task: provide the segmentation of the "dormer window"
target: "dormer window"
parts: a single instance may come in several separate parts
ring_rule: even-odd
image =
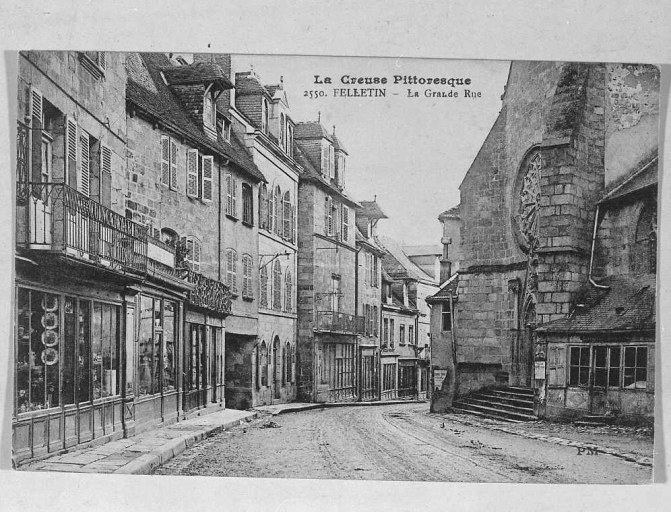
[[[269,106],[267,100],[263,97],[262,104],[262,131],[267,134],[268,133],[269,121]]]
[[[232,125],[231,121],[225,118],[223,119],[222,132],[222,136],[225,141],[230,143],[231,137],[231,125]]]
[[[288,122],[287,121],[286,150],[287,154],[290,156],[294,155],[293,154],[293,126]]]
[[[334,176],[335,163],[334,158],[334,150],[333,146],[329,144],[329,151],[328,170],[328,174],[330,178],[333,178]]]
[[[213,128],[216,126],[216,107],[214,97],[212,91],[208,89],[204,95],[203,118],[205,125],[209,126]]]

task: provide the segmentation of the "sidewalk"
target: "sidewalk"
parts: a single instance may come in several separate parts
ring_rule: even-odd
[[[307,403],[297,402],[254,407],[254,410],[270,414],[274,416],[287,413],[318,409],[340,407],[363,406],[377,406],[392,405],[407,404],[426,403],[426,400],[396,399],[398,400],[357,402],[319,403]]]
[[[256,417],[259,413],[229,409],[193,418],[139,434],[130,438],[119,439],[99,446],[78,450],[19,466],[20,471],[51,471],[93,473],[148,474],[156,467],[182,452],[188,447],[209,436]]]

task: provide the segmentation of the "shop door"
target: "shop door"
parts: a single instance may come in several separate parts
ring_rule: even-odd
[[[207,369],[207,347],[206,326],[197,324],[189,324],[189,339],[186,345],[187,352],[186,357],[186,361],[188,361],[188,368],[187,379],[188,387],[186,403],[189,411],[204,406],[207,401],[207,384],[208,380]]]
[[[592,346],[589,386],[589,413],[595,415],[602,415],[606,413],[608,408],[607,392],[609,383],[618,386],[619,382],[620,347]]]

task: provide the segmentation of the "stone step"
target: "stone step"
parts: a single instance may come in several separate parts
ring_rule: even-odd
[[[533,400],[533,394],[529,394],[506,390],[507,389],[493,389],[485,392],[491,394],[497,396],[516,398],[523,400]]]
[[[533,408],[533,400],[531,399],[515,397],[510,397],[502,395],[498,395],[493,393],[476,393],[469,396],[479,399],[500,403],[509,404],[513,406],[524,407],[529,407]]]
[[[458,413],[472,415],[480,417],[487,418],[491,419],[493,417],[489,414],[485,413],[474,410],[470,410],[464,409],[456,405],[455,404],[452,408],[453,411]],[[505,421],[511,423],[524,423],[524,421],[503,417],[496,417],[497,420]]]
[[[494,400],[489,400],[485,398],[477,397],[469,397],[463,400],[464,403],[473,403],[479,405],[489,406],[508,411],[515,412],[519,412],[523,414],[533,414],[533,403],[528,403],[523,406],[516,405],[512,405],[508,403],[504,403]]]
[[[499,389],[506,390],[516,393],[527,395],[533,397],[534,393],[533,389],[531,388],[524,387],[518,386],[506,386],[508,387],[501,388]]]
[[[460,401],[455,402],[455,407],[468,411],[476,411],[482,413],[491,417],[500,418],[502,417],[524,421],[531,421],[539,419],[532,414],[524,413],[511,410],[505,408],[497,407],[493,404],[484,405],[471,403],[459,400]]]

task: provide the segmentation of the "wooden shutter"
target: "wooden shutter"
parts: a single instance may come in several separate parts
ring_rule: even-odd
[[[294,204],[291,209],[291,241],[292,243],[296,243],[296,232],[295,228],[296,216],[296,207]]]
[[[556,387],[566,387],[566,347],[552,344],[549,344],[548,355],[548,385]]]
[[[237,180],[233,177],[231,181],[232,185],[232,215],[237,218],[237,191],[238,187],[237,184]]]
[[[196,272],[200,272],[201,250],[201,244],[197,239],[193,239],[193,270]]]
[[[275,199],[274,188],[271,188],[268,192],[268,207],[267,205],[268,213],[268,219],[267,228],[270,232],[274,232],[274,225],[276,221],[275,216]]]
[[[29,88],[29,103],[28,107],[30,116],[29,143],[31,150],[29,161],[30,168],[29,179],[34,182],[42,182],[42,141],[43,119],[43,96],[37,89]]]
[[[171,185],[170,184],[170,138],[166,136],[161,136],[161,183],[167,186]]]
[[[84,195],[89,196],[90,192],[90,165],[89,142],[89,137],[88,133],[81,129],[79,134],[80,152],[80,164],[78,184],[78,190]]]
[[[226,178],[226,210],[225,208],[227,214],[232,215],[233,209],[232,190],[233,192],[232,175],[227,173]]]
[[[175,140],[170,139],[170,181],[169,185],[172,190],[177,190],[177,158],[178,148]]]
[[[214,165],[213,156],[202,156],[202,201],[212,201],[213,195],[213,169]]]
[[[348,241],[349,235],[349,208],[343,204],[342,211],[342,236],[344,241]]]
[[[186,188],[187,196],[195,198],[198,197],[198,150],[194,149],[189,149],[187,152],[187,175]]]
[[[289,192],[285,192],[283,203],[283,220],[284,224],[283,229],[283,238],[287,240],[291,240],[291,231],[292,215],[290,199]]]
[[[98,65],[103,72],[106,70],[106,53],[104,52],[98,52]]]
[[[107,207],[111,207],[111,163],[112,153],[110,147],[100,143],[100,165],[101,169],[100,178],[101,181],[100,186],[100,196],[101,204]]]
[[[65,129],[66,133],[65,140],[65,165],[67,180],[67,184],[74,189],[78,188],[77,154],[77,144],[78,138],[77,133],[78,129],[77,125],[73,119],[68,117],[65,122]]]
[[[185,259],[189,264],[189,268],[193,269],[193,262],[194,246],[194,242],[192,237],[186,237],[185,241],[186,243],[186,255]]]
[[[262,229],[267,229],[268,225],[268,202],[267,189],[266,184],[262,183],[259,188],[259,227]]]

